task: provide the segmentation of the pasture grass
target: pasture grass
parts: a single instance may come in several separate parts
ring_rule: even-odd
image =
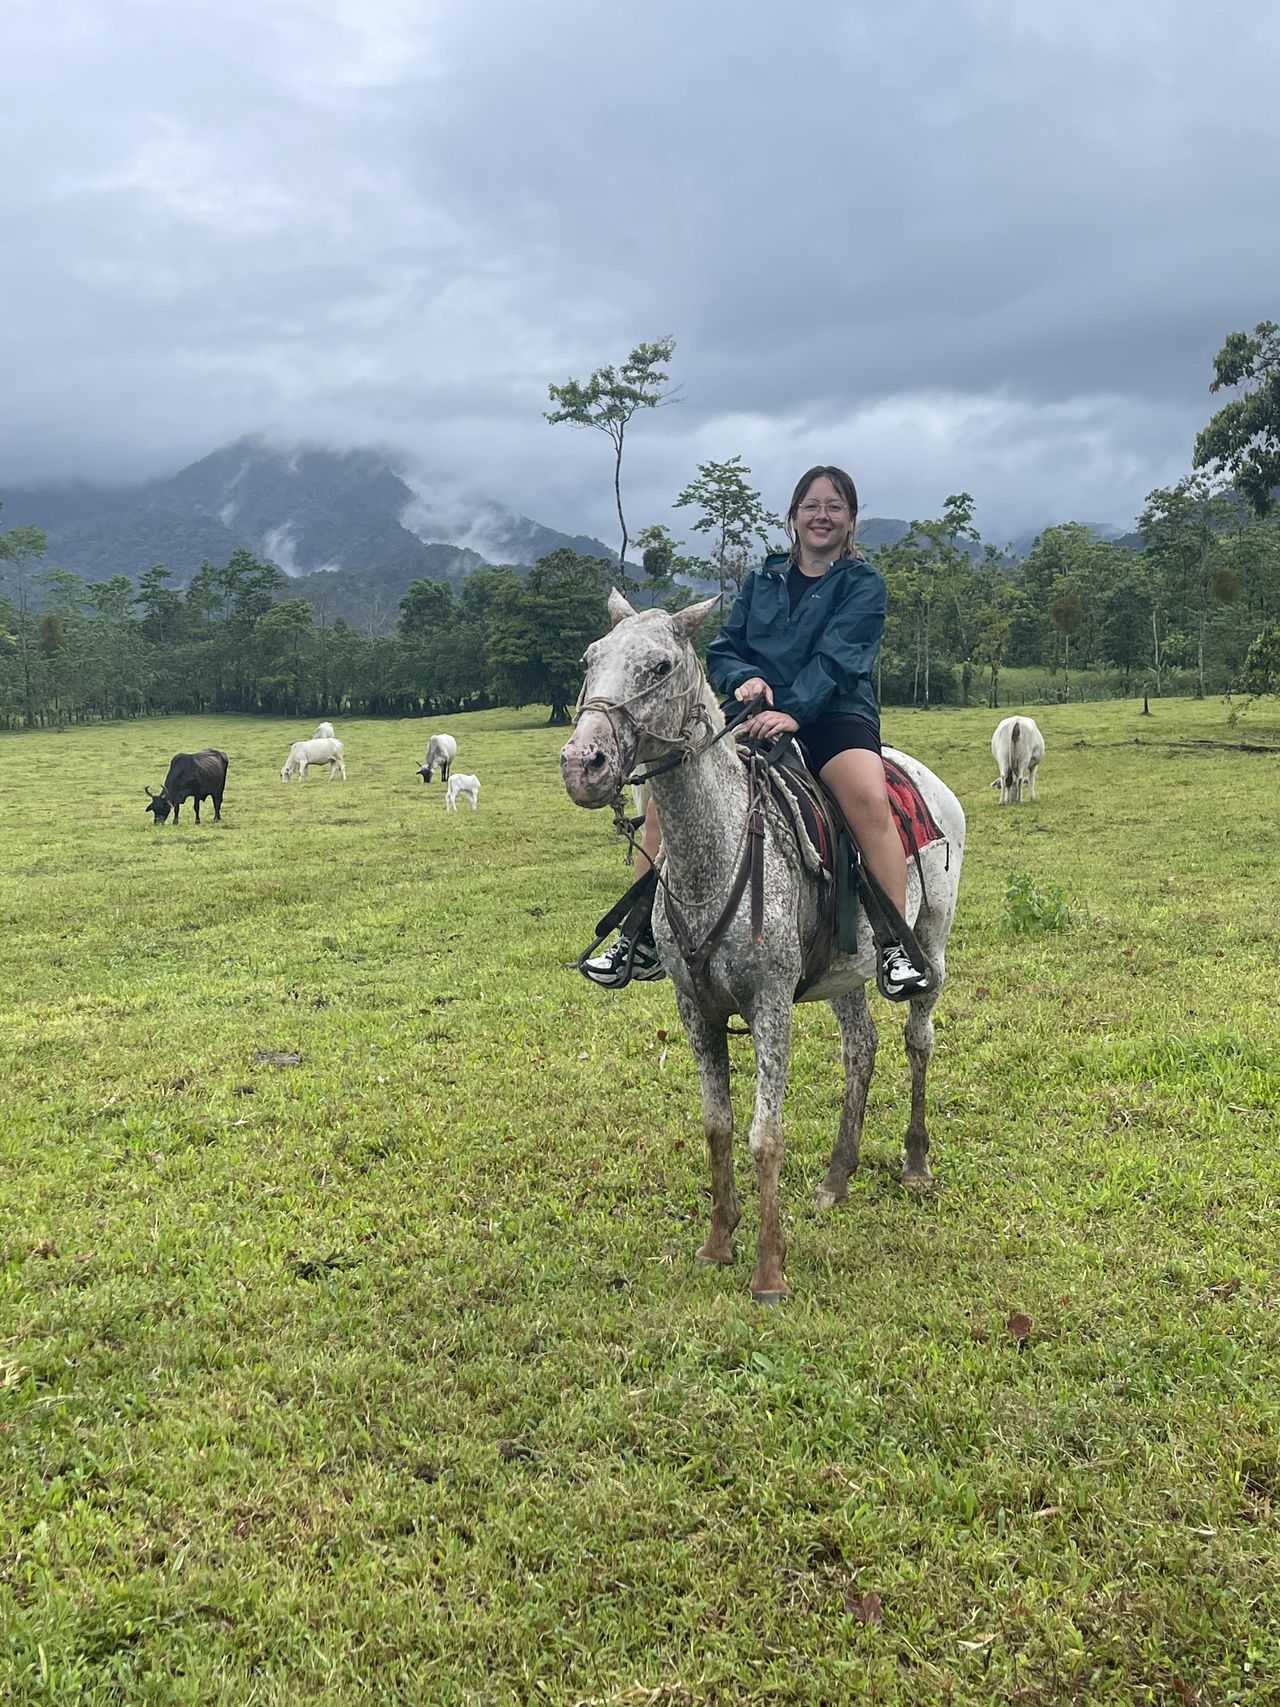
[[[813,1208],[840,1103],[835,1025],[824,1006],[801,1009],[786,1113],[790,1303],[770,1311],[749,1302],[756,1199],[744,1140],[737,1145],[744,1216],[734,1268],[696,1267],[709,1198],[695,1074],[666,983],[602,993],[567,967],[629,877],[605,818],[569,804],[555,766],[563,735],[530,710],[451,718],[461,766],[482,776],[480,811],[452,813],[416,778],[423,724],[345,722],[349,783],[278,781],[292,727],[262,719],[176,719],[0,738],[0,1258],[1,1696],[14,1702],[364,1703],[1262,1702],[1279,1693],[1280,1298],[1274,1002],[1279,758],[1200,743],[1232,742],[1221,701],[1036,707],[1048,747],[1035,803],[998,807],[986,710],[887,713],[885,734],[938,769],[967,807],[969,843],[930,1085],[935,1194],[919,1202],[895,1184],[909,1091],[896,1011],[874,1000],[882,1041],[860,1176],[836,1213]],[[143,801],[174,751],[210,744],[232,755],[223,823],[154,828]],[[1009,874],[1067,897],[1068,928],[1023,935],[1005,917]],[[741,1132],[751,1089],[749,1042],[733,1044]],[[1252,719],[1249,740],[1280,742],[1275,714]]]

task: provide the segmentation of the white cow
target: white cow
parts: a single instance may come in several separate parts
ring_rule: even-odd
[[[458,795],[468,796],[473,811],[477,809],[480,784],[478,776],[462,773],[455,773],[449,778],[446,790],[445,803],[446,809],[456,811]]]
[[[313,739],[333,739],[335,735],[333,723],[326,721],[322,721],[317,727],[314,733]]]
[[[992,736],[991,749],[999,770],[999,776],[992,786],[1000,788],[1000,804],[1021,803],[1024,788],[1029,787],[1031,800],[1035,800],[1035,781],[1037,769],[1045,753],[1044,738],[1033,720],[1024,716],[1002,719]]]
[[[335,738],[313,739],[293,742],[281,774],[282,780],[287,783],[295,773],[302,781],[306,778],[308,767],[313,764],[328,764],[330,782],[337,771],[345,782],[347,775],[345,767],[343,742]]]
[[[424,763],[419,769],[423,782],[428,783],[432,781],[434,771],[438,766],[441,771],[441,779],[447,783],[449,779],[450,768],[456,756],[457,746],[455,738],[447,734],[435,734],[430,737]]]

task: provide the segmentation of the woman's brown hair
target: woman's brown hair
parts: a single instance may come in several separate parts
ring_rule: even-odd
[[[847,472],[835,465],[819,465],[811,468],[802,475],[795,488],[785,517],[785,531],[791,543],[791,557],[793,562],[798,561],[798,541],[795,533],[794,522],[801,503],[816,480],[824,477],[831,481],[844,500],[850,512],[850,525],[842,556],[852,549],[856,529],[858,510],[858,496],[854,482]]]

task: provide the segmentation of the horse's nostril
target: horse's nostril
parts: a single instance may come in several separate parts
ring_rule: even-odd
[[[584,768],[588,770],[597,772],[603,768],[606,763],[604,755],[598,750],[587,757]]]

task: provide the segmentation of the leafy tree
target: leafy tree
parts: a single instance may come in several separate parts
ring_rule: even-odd
[[[995,547],[988,547],[986,564],[989,571],[988,596],[977,613],[973,657],[977,663],[989,669],[988,706],[993,709],[999,706],[999,677],[1008,645],[1017,594],[996,566],[999,560]]]
[[[1247,652],[1237,685],[1239,689],[1253,698],[1268,694],[1280,695],[1280,625],[1268,625],[1256,635]]]
[[[67,648],[67,637],[61,617],[56,611],[48,611],[40,618],[36,646],[36,650],[45,663],[53,691],[53,715],[61,721],[60,693],[64,671],[59,667]]]
[[[581,685],[581,653],[609,626],[602,576],[602,561],[561,548],[534,564],[524,585],[517,582],[497,589],[490,608],[488,627],[488,657],[500,693],[509,704],[549,703],[551,724],[568,722],[568,707]]]
[[[106,581],[89,584],[85,596],[98,617],[87,634],[87,650],[92,662],[97,702],[104,715],[116,715],[122,710],[137,710],[143,700],[145,668],[141,635],[130,614],[134,596],[132,584],[126,576],[116,575]]]
[[[172,579],[172,571],[162,563],[157,563],[143,572],[139,578],[135,602],[140,605],[145,613],[142,626],[144,635],[148,640],[160,645],[175,641],[179,636],[181,629],[182,602],[177,593],[164,584]]]
[[[477,709],[492,703],[493,677],[488,646],[488,627],[494,603],[504,589],[519,589],[522,583],[513,568],[500,566],[475,570],[463,580],[457,596],[455,622],[431,652],[430,700],[435,708],[443,711]]]
[[[292,714],[301,710],[313,686],[316,645],[316,633],[309,604],[300,598],[277,603],[257,619],[254,631],[258,692],[269,703]]]
[[[428,579],[417,579],[412,582],[399,602],[400,615],[397,626],[402,637],[412,642],[423,642],[450,628],[454,615],[454,598],[452,588],[446,583]]]
[[[511,567],[498,566],[475,570],[463,580],[459,596],[459,615],[463,622],[484,624],[499,594],[519,584],[519,577]]]
[[[1069,675],[1070,639],[1078,633],[1084,622],[1085,608],[1078,592],[1071,590],[1059,595],[1051,604],[1050,615],[1054,627],[1064,640],[1064,697],[1069,699]]]
[[[904,538],[881,547],[874,554],[876,564],[886,582],[887,610],[885,632],[878,663],[877,698],[884,699],[886,670],[889,677],[889,691],[896,697],[906,698],[909,676],[911,704],[918,704],[924,646],[923,631],[925,612],[922,584],[922,543],[914,532],[909,532]]]
[[[651,606],[661,603],[665,608],[674,610],[689,602],[690,593],[676,578],[681,575],[700,576],[705,574],[708,565],[697,557],[679,552],[678,542],[664,524],[652,524],[637,534],[635,543],[641,548],[644,580],[639,591],[648,598],[640,600]]]
[[[275,563],[255,557],[247,548],[239,547],[234,550],[228,563],[218,574],[224,597],[224,607],[228,612],[222,637],[224,653],[228,660],[234,701],[238,709],[250,709],[258,697],[255,685],[251,683],[249,667],[256,624],[271,610],[277,594],[288,585],[288,578]]]
[[[1223,562],[1220,531],[1229,518],[1230,498],[1204,475],[1191,475],[1170,488],[1152,490],[1139,520],[1149,560],[1165,576],[1167,600],[1195,625],[1197,633],[1197,697],[1205,697],[1205,640],[1210,614],[1216,604],[1233,601],[1229,584],[1216,581]],[[1214,594],[1215,584],[1229,592],[1228,599],[1218,600]]]
[[[1215,393],[1224,388],[1253,385],[1218,411],[1196,438],[1192,466],[1228,475],[1259,519],[1273,509],[1280,484],[1280,326],[1267,320],[1256,324],[1253,333],[1231,332],[1214,360],[1215,378],[1209,390]]]
[[[627,591],[626,560],[628,536],[621,495],[621,469],[626,429],[639,409],[652,409],[673,399],[664,365],[672,358],[677,342],[671,336],[652,343],[637,344],[619,370],[610,365],[596,370],[585,383],[573,379],[547,388],[554,408],[544,413],[547,422],[603,431],[614,445],[614,493],[621,534],[618,574],[623,592]]]
[[[37,649],[41,655],[47,659],[57,655],[66,648],[66,636],[61,617],[55,612],[47,612],[40,620],[38,632]]]
[[[1133,675],[1143,655],[1151,612],[1149,577],[1134,568],[1109,587],[1103,596],[1100,617],[1100,639],[1103,657],[1122,671],[1125,694],[1130,693]]]
[[[925,563],[927,604],[925,630],[925,704],[930,702],[930,661],[934,628],[933,613],[935,597],[938,605],[941,637],[951,656],[961,661],[962,699],[967,704],[973,669],[971,654],[976,628],[978,607],[982,602],[983,578],[976,568],[966,546],[980,544],[979,531],[973,526],[974,500],[967,491],[947,496],[940,519],[913,523],[914,533],[928,545]]]
[[[692,530],[710,535],[712,543],[711,561],[718,578],[722,599],[730,582],[739,589],[752,559],[754,541],[767,547],[770,528],[781,528],[781,519],[765,509],[760,494],[747,483],[748,469],[737,455],[724,463],[708,462],[698,465],[697,476],[675,499],[674,507],[696,506],[699,513]]]
[[[649,606],[655,606],[669,596],[675,584],[675,567],[678,543],[663,524],[653,524],[640,530],[635,541],[640,550],[644,580],[640,585]]]
[[[47,535],[39,527],[29,525],[0,533],[0,564],[8,564],[9,570],[5,578],[11,582],[16,593],[15,608],[16,616],[15,637],[22,683],[24,715],[27,727],[34,727],[36,720],[35,670],[36,664],[35,637],[30,606],[28,578],[32,565],[42,560],[47,551]]]
[[[977,546],[980,542],[980,534],[973,524],[974,500],[968,492],[962,492],[945,498],[941,523],[944,546],[944,571],[948,592],[955,611],[961,656],[968,656],[969,637],[966,631],[965,609],[962,599],[966,580],[972,582],[973,577],[964,573],[970,568],[970,558],[959,542],[964,541]]]

